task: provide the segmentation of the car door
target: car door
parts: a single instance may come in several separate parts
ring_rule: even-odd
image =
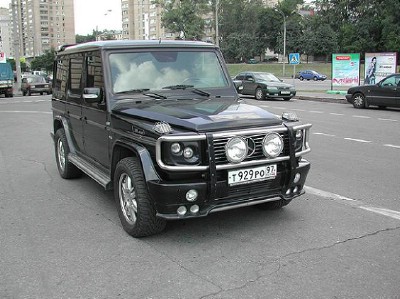
[[[368,93],[368,102],[370,105],[385,106],[396,106],[396,104],[399,104],[400,96],[400,88],[399,83],[400,79],[399,75],[393,75],[384,79],[377,84],[371,87]]]
[[[255,79],[253,75],[251,74],[247,74],[244,76],[243,85],[243,94],[252,95],[256,94],[255,93]]]
[[[83,126],[84,146],[86,155],[104,167],[109,166],[109,127],[107,124],[107,108],[104,95],[101,102],[90,102],[83,99],[82,112]],[[104,91],[104,83],[103,66],[100,51],[87,52],[85,57],[84,78],[84,88],[98,88],[102,91]]]
[[[66,97],[65,106],[65,112],[69,125],[71,136],[73,140],[76,150],[82,153],[84,149],[83,142],[82,112],[82,90],[81,86],[82,82],[83,54],[74,54],[69,56],[68,71],[68,76],[66,92],[65,97]]]

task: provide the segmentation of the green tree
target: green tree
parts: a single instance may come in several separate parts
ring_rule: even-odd
[[[153,1],[153,3],[160,5],[164,9],[161,20],[164,27],[172,32],[176,33],[180,37],[184,39],[195,40],[200,40],[204,35],[205,20],[201,16],[211,11],[212,7],[211,2],[207,0],[174,0],[170,1],[162,0]]]
[[[45,70],[49,74],[52,70],[54,61],[56,53],[54,49],[52,48],[52,49],[47,51],[42,55],[34,58],[31,62],[31,69],[34,70]]]
[[[91,41],[95,41],[98,34],[101,32],[93,30],[92,34],[89,34],[85,36],[83,35],[76,35],[76,42],[77,44]]]

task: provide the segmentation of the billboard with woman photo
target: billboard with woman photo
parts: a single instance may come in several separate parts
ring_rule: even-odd
[[[384,78],[391,74],[396,73],[397,52],[389,52],[385,53],[365,53],[365,65],[364,80],[364,84],[376,84]]]

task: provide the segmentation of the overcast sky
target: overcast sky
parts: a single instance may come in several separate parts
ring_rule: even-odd
[[[92,33],[92,30],[98,28],[98,30],[111,29],[122,30],[121,19],[121,0],[74,0],[75,20],[75,34],[86,35]],[[11,0],[0,0],[0,7],[4,7],[8,8]]]

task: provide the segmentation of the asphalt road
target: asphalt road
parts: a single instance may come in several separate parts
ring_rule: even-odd
[[[0,298],[399,298],[400,290],[400,186],[399,182],[400,156],[400,110],[357,110],[346,104],[293,100],[288,102],[268,101],[256,103],[277,114],[287,111],[295,111],[302,120],[313,123],[311,139],[312,152],[306,156],[313,164],[307,183],[307,193],[280,211],[261,211],[253,207],[213,214],[206,218],[187,221],[170,222],[165,233],[156,236],[140,239],[130,238],[121,227],[112,195],[87,177],[74,180],[61,180],[56,167],[53,146],[49,134],[52,121],[49,96],[0,98]],[[256,102],[250,98],[245,101]]]

